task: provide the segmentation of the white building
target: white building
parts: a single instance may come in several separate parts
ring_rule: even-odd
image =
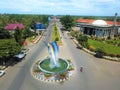
[[[85,19],[78,19],[77,22],[77,26],[81,28],[80,29],[83,34],[92,35],[96,36],[97,37],[104,38],[108,38],[109,37],[114,38],[114,36],[118,34],[119,32],[120,34],[120,22],[116,22],[116,17],[114,21],[109,21],[99,20]]]

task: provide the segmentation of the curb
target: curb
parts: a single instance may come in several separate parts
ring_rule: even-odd
[[[39,76],[39,73],[32,72],[32,75],[35,79],[47,82],[61,82],[69,80],[72,75],[68,77],[68,76],[61,79],[51,79],[52,78],[54,77],[49,78],[49,79],[45,78],[41,78],[43,77]],[[73,72],[74,72],[74,71],[73,70]]]

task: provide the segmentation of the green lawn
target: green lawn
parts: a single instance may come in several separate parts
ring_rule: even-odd
[[[116,45],[120,46],[120,39],[115,39],[117,40],[105,40],[105,42],[109,44]]]
[[[32,41],[33,40],[34,40],[36,36],[32,36],[27,38],[31,43]]]
[[[120,56],[120,47],[119,47],[109,44],[98,41],[90,39],[88,39],[88,44],[94,47],[95,48],[97,48],[102,47],[106,53],[111,54],[119,54]]]
[[[58,28],[56,24],[54,24],[52,30],[52,41],[56,40],[57,37],[57,41],[58,45],[62,44],[61,38],[59,32]],[[55,27],[56,27],[56,28],[55,29]]]
[[[50,68],[49,64],[50,66],[50,59],[47,59],[43,61],[40,66],[41,66],[42,69],[52,72],[57,72],[64,71],[67,67],[68,66],[66,62],[64,60],[60,59],[59,58],[59,62],[60,66],[59,67],[51,68]]]

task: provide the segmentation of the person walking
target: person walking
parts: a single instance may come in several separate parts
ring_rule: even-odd
[[[83,67],[81,65],[80,70],[80,72],[83,72]]]

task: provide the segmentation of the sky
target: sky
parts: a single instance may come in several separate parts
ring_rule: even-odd
[[[0,0],[0,13],[2,14],[6,13],[11,14],[42,14],[59,15],[86,15],[91,16],[89,15],[94,16],[114,16],[115,13],[118,13],[118,16],[120,16],[119,13],[120,15],[120,0]]]

